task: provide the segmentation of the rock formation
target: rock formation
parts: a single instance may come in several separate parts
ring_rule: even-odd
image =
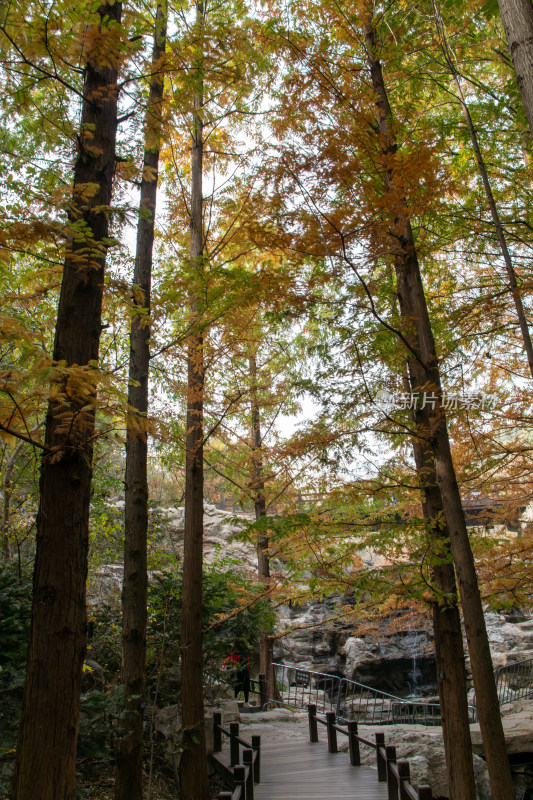
[[[288,632],[275,643],[275,660],[317,671],[340,670],[346,677],[395,694],[434,693],[435,673],[432,630],[429,625],[404,630],[383,625],[370,636],[357,636],[353,624],[338,615],[339,598],[330,597],[302,606],[281,605],[278,610],[278,631]],[[253,543],[236,541],[235,537],[252,516],[224,511],[206,503],[204,509],[204,552],[206,563],[212,563],[218,556],[228,556],[251,572],[256,571],[256,551]],[[494,612],[487,612],[486,619],[495,668],[519,660],[533,657],[533,619],[514,621]],[[89,597],[94,601],[118,601],[122,579],[122,567],[119,563],[101,566],[91,581]],[[173,555],[181,553],[184,519],[184,508],[158,508],[157,514],[165,545]],[[116,497],[111,504],[118,514],[122,513],[124,501]],[[365,551],[365,563],[372,566],[372,553]]]

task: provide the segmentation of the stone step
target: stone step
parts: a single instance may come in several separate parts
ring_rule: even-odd
[[[261,706],[253,702],[248,704],[243,701],[238,701],[239,714],[247,714],[256,713],[261,711]]]

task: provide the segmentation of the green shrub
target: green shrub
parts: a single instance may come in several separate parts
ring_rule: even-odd
[[[0,792],[4,797],[10,786],[23,692],[25,673],[27,645],[30,631],[32,583],[29,565],[13,562],[0,568],[0,641],[3,645],[0,649],[0,695],[2,699],[0,706]]]
[[[261,586],[242,573],[236,562],[225,558],[206,568],[204,572],[204,609],[203,614],[205,667],[216,693],[219,679],[223,680],[222,663],[234,650],[247,651],[251,658],[257,650],[261,629],[271,631],[275,618],[269,603],[257,599],[261,592]],[[30,629],[32,584],[30,566],[13,563],[0,569],[0,697],[0,795],[7,797],[9,791],[24,684],[27,645]],[[81,697],[78,749],[78,765],[83,783],[90,783],[99,764],[113,762],[117,716],[122,706],[120,685],[121,640],[120,611],[108,604],[91,608],[90,615],[91,635],[89,639],[88,658],[98,662],[104,671],[105,685],[85,692]],[[147,701],[162,706],[180,702],[180,643],[182,588],[181,571],[176,567],[161,571],[151,577],[148,590],[147,655]]]

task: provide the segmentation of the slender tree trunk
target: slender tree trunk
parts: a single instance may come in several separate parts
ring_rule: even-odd
[[[186,452],[184,545],[181,643],[182,653],[182,670],[181,705],[184,740],[180,768],[181,794],[182,800],[209,800],[205,735],[203,689],[202,583],[203,549],[203,411],[205,376],[203,346],[203,335],[199,328],[201,308],[198,293],[191,300],[192,331],[188,341],[188,378]],[[191,212],[190,235],[190,268],[194,276],[191,283],[200,287],[204,269],[203,192],[203,128],[201,111],[203,104],[203,57],[200,52],[197,59],[191,156]],[[196,5],[196,22],[199,40],[202,36],[204,17],[204,3],[200,0]]]
[[[135,264],[133,280],[133,302],[134,314],[131,325],[128,400],[128,418],[126,444],[124,577],[122,599],[122,681],[125,693],[125,703],[117,745],[115,795],[116,800],[143,800],[143,704],[145,688],[146,630],[147,608],[147,554],[148,498],[147,465],[148,441],[146,426],[148,402],[150,352],[149,347],[150,327],[149,323],[153,246],[161,128],[161,111],[164,78],[163,67],[166,39],[167,11],[160,3],[156,11],[151,81],[145,124],[144,166],[141,187]]]
[[[513,65],[515,70],[518,86],[526,113],[530,130],[533,136],[533,6],[531,0],[498,0],[502,20]]]
[[[86,65],[81,129],[69,217],[73,240],[65,261],[58,310],[53,356],[57,371],[46,420],[45,447],[41,472],[31,631],[27,659],[26,680],[15,765],[14,792],[16,800],[72,800],[74,795],[75,765],[81,679],[86,641],[86,608],[85,597],[88,551],[88,527],[96,397],[97,373],[92,364],[98,360],[103,288],[117,123],[117,64],[110,64],[110,53],[116,50],[103,47],[107,63],[98,63],[98,50]],[[99,37],[116,36],[116,28],[120,23],[121,3],[100,6]]]
[[[393,221],[389,230],[391,251],[395,270],[400,311],[404,326],[404,336],[409,345],[408,367],[411,390],[417,397],[425,393],[432,398],[418,407],[415,412],[419,436],[425,438],[432,453],[455,564],[476,693],[480,726],[494,800],[513,800],[514,794],[500,713],[489,645],[473,556],[470,545],[452,458],[444,409],[439,367],[406,200],[403,195],[401,183],[397,183],[393,163],[397,148],[391,123],[392,116],[380,63],[376,55],[374,29],[370,26],[364,31],[373,87],[376,97],[376,112],[381,152],[387,163],[385,178],[388,192],[396,204]]]
[[[263,478],[262,444],[261,427],[261,416],[258,395],[258,375],[256,355],[255,353],[250,356],[249,361],[251,384],[251,392],[250,396],[251,408],[253,478],[255,491],[254,506],[256,520],[266,516],[266,509],[265,486]],[[271,684],[272,680],[273,646],[273,639],[265,631],[261,631],[259,645],[260,673],[266,676],[267,684],[267,692],[269,697],[275,697],[272,693],[275,689]],[[269,544],[268,537],[261,531],[258,536],[257,549],[258,577],[267,591],[270,584],[270,567],[268,549]]]
[[[9,563],[11,556],[11,552],[9,535],[10,515],[10,503],[12,490],[11,487],[11,478],[6,471],[6,476],[4,480],[3,495],[2,524],[2,560],[4,564]]]
[[[531,375],[533,378],[533,347],[529,328],[519,289],[515,270],[507,244],[505,233],[494,197],[485,163],[480,148],[476,130],[471,117],[469,109],[463,94],[459,76],[456,70],[453,55],[450,53],[443,21],[437,4],[434,0],[435,19],[441,40],[444,56],[458,91],[460,101],[472,144],[478,169],[483,185],[490,211],[492,221],[496,230],[498,241],[507,272],[511,294],[512,295],[525,349]],[[531,0],[527,0],[530,9],[533,22],[533,7]],[[531,53],[533,58],[533,37],[531,43]],[[532,61],[532,79],[533,77],[533,60]]]
[[[450,542],[431,451],[420,439],[413,439],[413,446],[417,471],[421,482],[424,497],[423,504],[424,517],[429,523],[433,545],[432,577],[437,596],[432,606],[437,676],[450,800],[476,800],[476,790],[473,767],[472,748],[469,723],[465,661],[460,616],[457,601],[457,590],[453,565],[451,561]]]
[[[12,486],[14,469],[19,455],[24,445],[21,441],[15,448],[13,452],[7,460],[3,489],[2,530],[2,561],[7,564],[11,557],[11,552],[9,536],[10,518],[10,507],[13,488]]]
[[[432,451],[424,439],[413,437],[412,444],[417,473],[423,495],[422,508],[432,546],[432,559],[431,572],[435,595],[432,605],[432,610],[436,666],[448,784],[449,800],[476,800],[477,795],[474,775],[467,695],[467,685],[462,632],[451,544],[436,475]],[[406,393],[411,393],[407,368],[403,376],[404,389]]]

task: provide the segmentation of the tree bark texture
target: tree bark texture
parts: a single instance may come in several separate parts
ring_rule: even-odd
[[[69,217],[72,240],[65,261],[58,308],[53,357],[57,367],[46,419],[45,448],[41,469],[31,629],[26,671],[26,680],[15,765],[14,792],[15,800],[70,800],[74,797],[75,765],[81,680],[86,641],[86,607],[85,600],[88,548],[88,529],[97,375],[94,365],[98,359],[104,274],[108,231],[108,216],[115,160],[118,61],[111,65],[106,50],[106,64],[99,64],[97,51],[86,64],[81,128]],[[120,23],[121,7],[120,3],[100,6],[100,37],[115,39]]]
[[[186,448],[185,503],[181,641],[182,665],[182,694],[181,703],[183,736],[183,751],[180,766],[181,800],[209,800],[204,714],[203,687],[202,584],[203,548],[203,411],[205,378],[203,334],[199,328],[200,298],[197,292],[190,300],[192,334],[188,338],[188,376]],[[200,287],[204,267],[203,194],[203,128],[201,112],[203,104],[203,60],[201,52],[197,59],[191,155],[191,181],[190,268],[197,278],[191,282]],[[204,17],[204,2],[196,2],[196,25],[201,39]]]
[[[149,322],[153,249],[160,143],[167,18],[166,8],[159,4],[156,12],[150,88],[145,123],[144,167],[141,187],[133,287],[133,317],[131,321],[128,399],[128,417],[126,441],[124,575],[122,595],[122,663],[121,678],[125,695],[120,730],[117,742],[115,800],[143,800],[143,716],[145,681],[147,602],[147,554],[148,498],[147,463],[148,448],[147,423],[150,355],[150,327]]]
[[[479,720],[494,800],[513,800],[514,794],[500,712],[489,645],[473,556],[469,540],[451,453],[445,414],[442,402],[442,391],[439,366],[427,307],[407,204],[393,167],[396,146],[392,124],[392,115],[379,59],[376,55],[374,29],[370,26],[364,31],[373,88],[376,96],[376,117],[381,153],[387,164],[385,178],[387,190],[396,205],[389,231],[390,249],[396,274],[397,290],[404,336],[408,349],[408,367],[411,390],[414,395],[430,394],[431,402],[418,405],[415,411],[418,436],[424,439],[431,450],[453,553],[476,694]]]
[[[519,90],[526,113],[530,131],[533,137],[533,6],[531,0],[498,0],[502,20],[509,50],[515,71]]]
[[[416,466],[423,493],[423,513],[430,526],[433,549],[432,579],[437,594],[432,606],[436,664],[448,782],[449,800],[475,800],[477,796],[474,775],[467,697],[467,686],[462,634],[454,569],[451,560],[451,545],[436,476],[433,458],[430,448],[418,439],[413,439],[413,446]]]

